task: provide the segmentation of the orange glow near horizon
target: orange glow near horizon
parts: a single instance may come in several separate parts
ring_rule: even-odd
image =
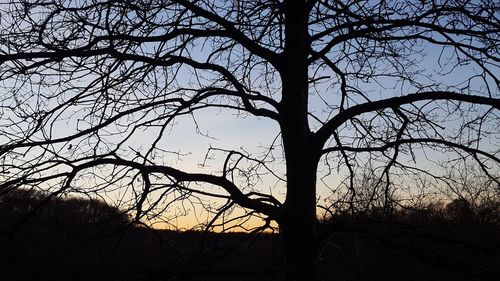
[[[145,223],[154,229],[162,230],[185,231],[205,231],[205,225],[201,222],[196,219],[194,215],[188,215],[190,216],[185,216],[174,221],[168,221],[159,219]],[[217,226],[209,230],[217,233],[230,232],[248,233],[256,229],[265,225],[264,219],[254,216],[252,216],[240,223],[236,222],[237,223],[230,223],[224,226]],[[275,221],[271,221],[270,226],[263,230],[263,232],[268,233],[274,232],[278,229],[278,225]]]

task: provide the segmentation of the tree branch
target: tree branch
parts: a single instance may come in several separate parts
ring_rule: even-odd
[[[452,92],[442,91],[430,91],[417,93],[375,101],[359,104],[346,109],[335,116],[319,129],[315,134],[319,141],[324,144],[337,128],[347,121],[356,116],[364,113],[373,112],[381,109],[398,107],[404,104],[408,104],[420,101],[429,100],[445,100],[465,102],[469,103],[487,105],[494,107],[492,108],[500,109],[500,99],[474,95],[469,95]]]

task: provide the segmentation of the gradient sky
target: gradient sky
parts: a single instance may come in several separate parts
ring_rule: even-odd
[[[154,159],[149,160],[190,172],[220,172],[224,157],[223,153],[215,152],[205,159],[209,147],[230,150],[241,150],[258,159],[267,152],[266,146],[270,145],[280,132],[276,122],[261,118],[237,116],[234,111],[213,109],[204,109],[196,112],[193,116],[187,115],[176,118],[174,127],[168,128],[160,142],[160,147],[168,151]],[[447,65],[448,59],[455,57],[453,51],[424,44],[417,47],[422,49],[423,57],[418,56],[405,58],[415,60],[414,70],[420,69],[425,70],[415,78],[424,84],[443,83],[459,87],[465,85],[461,83],[480,72],[480,68],[472,64],[462,65],[456,69],[452,68],[453,64]],[[317,76],[330,76],[315,87],[310,88],[310,111],[324,121],[331,117],[330,105],[337,105],[339,101],[339,81],[332,73],[319,71]],[[416,88],[408,84],[403,84],[390,76],[373,81],[348,81],[357,85],[366,95],[375,100],[414,92]],[[320,204],[331,195],[331,188],[338,186],[341,180],[347,175],[345,166],[337,167],[338,162],[331,163],[331,170],[322,161],[319,168],[318,199]],[[81,129],[92,124],[80,122],[85,113],[74,106],[65,114],[61,115],[50,130],[52,138],[61,137],[75,132],[77,127]],[[176,222],[180,227],[187,228],[198,223],[193,215],[197,214],[201,220],[206,218],[203,207],[195,201],[184,200],[165,212],[167,216],[175,216],[188,209],[191,213]],[[159,128],[151,128],[139,131],[122,146],[126,151],[129,147],[129,158],[135,158],[135,152],[144,153],[159,134]],[[258,179],[253,179],[256,190],[267,193],[271,190],[274,196],[283,202],[285,195],[284,183],[272,175],[267,174]],[[434,170],[433,162],[456,156],[429,150],[415,151],[416,166]],[[459,113],[442,116],[444,127],[443,134],[453,135],[461,123],[472,117]],[[134,189],[140,190],[141,183],[128,189],[110,190],[104,196],[113,201],[126,201],[132,198]],[[256,71],[243,79],[253,80],[256,89],[263,89],[268,86],[279,101],[279,84],[262,85],[263,80]],[[190,70],[182,68],[178,77],[179,84],[185,86],[196,85],[198,81]],[[279,141],[273,152],[276,160],[272,168],[279,176],[285,174]],[[83,177],[76,184],[88,188],[89,183],[96,184],[107,179],[106,171],[100,171],[96,174],[101,177],[92,182],[88,177]],[[484,82],[475,77],[468,86],[472,94],[484,93]],[[190,52],[193,57],[207,57],[209,48],[201,44],[195,44]],[[25,85],[26,101],[19,102],[19,106],[29,106],[38,103],[36,95],[30,96],[31,85]],[[500,146],[499,139],[494,137],[481,143],[484,149],[496,150]],[[68,143],[56,148],[67,155],[79,153],[78,143],[74,142],[70,151]],[[12,118],[10,122],[18,124],[19,128],[11,128],[12,132],[22,134],[29,124],[23,124]],[[106,136],[111,144],[121,141],[122,135]],[[85,85],[93,77],[87,77],[74,83],[77,85]],[[206,204],[212,203],[223,204],[223,199],[206,199]],[[17,87],[13,79],[5,83],[4,88]],[[310,118],[311,127],[316,130],[320,123]],[[342,132],[346,137],[352,135],[353,131],[346,127]],[[378,61],[381,70],[390,65],[385,61]],[[211,191],[221,194],[226,194],[223,190],[210,187]],[[108,133],[112,134],[121,128],[110,126]],[[492,70],[498,78],[500,71],[498,67],[492,66]],[[145,45],[145,50],[157,48],[158,44]],[[351,67],[347,61],[338,65],[347,69]],[[445,103],[431,103],[429,107],[445,106]],[[402,161],[412,162],[411,157],[402,157]],[[493,127],[499,123],[494,121],[485,125]],[[484,111],[486,107],[477,107],[478,112]],[[0,135],[0,143],[5,142],[5,138]],[[492,88],[493,93],[498,93],[498,88]],[[235,182],[241,187],[241,178]],[[41,152],[35,150],[28,153],[36,154]],[[363,171],[364,167],[357,167],[358,171]],[[57,104],[57,98],[50,103]],[[375,163],[380,159],[371,159]],[[150,112],[151,117],[156,113]]]

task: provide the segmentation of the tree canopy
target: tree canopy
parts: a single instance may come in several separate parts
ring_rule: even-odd
[[[445,169],[463,169],[472,163],[488,180],[488,188],[497,188],[499,181],[499,15],[498,2],[490,0],[469,1],[449,0],[417,1],[408,0],[344,1],[303,0],[217,1],[207,0],[79,1],[47,0],[43,1],[10,1],[0,5],[0,81],[2,89],[0,100],[0,192],[30,186],[58,193],[74,192],[95,193],[119,201],[124,207],[134,211],[136,219],[166,214],[173,218],[201,208],[212,214],[204,219],[205,227],[223,224],[242,226],[241,221],[251,215],[263,218],[265,227],[275,220],[284,236],[289,259],[300,264],[313,262],[318,255],[316,226],[317,204],[329,211],[360,208],[380,201],[384,208],[392,208],[414,192],[409,183],[412,179],[428,179],[438,186],[450,184]],[[250,125],[249,144],[234,145],[226,133],[212,135],[223,120]],[[185,127],[209,140],[193,146],[192,153],[206,150],[201,157],[195,158],[175,143],[191,141],[173,137]],[[359,175],[369,170],[373,176],[367,192],[359,192]],[[268,128],[262,141],[253,143],[259,136],[259,123]]]

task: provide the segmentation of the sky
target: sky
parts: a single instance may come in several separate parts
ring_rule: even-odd
[[[160,147],[169,151],[149,160],[191,172],[201,172],[220,173],[225,153],[214,151],[206,157],[208,148],[220,148],[228,150],[240,150],[254,157],[261,157],[279,133],[279,128],[275,121],[261,118],[237,116],[234,111],[213,109],[204,109],[196,112],[193,116],[187,115],[176,118],[173,127],[168,127],[160,142]],[[454,54],[449,49],[442,52],[441,48],[422,45],[426,57],[420,58],[415,57],[415,63],[425,69],[424,75],[417,75],[419,80],[428,84],[445,82],[451,86],[479,73],[480,69],[472,64],[465,64],[455,69],[445,65],[448,58],[453,58]],[[20,136],[32,126],[35,119],[30,119],[30,124],[20,122],[11,113],[15,111],[22,113],[20,109],[24,109],[29,118],[37,118],[29,115],[40,101],[39,90],[28,83],[21,87],[18,83],[25,77],[19,76],[19,80],[12,79],[5,82],[3,86],[10,95],[14,94],[18,99],[16,104],[11,97],[1,101],[14,107],[10,113],[3,114],[0,123],[4,130]],[[88,98],[85,106],[70,106],[66,112],[56,117],[52,127],[47,126],[51,138],[62,137],[75,132],[77,128],[82,129],[96,125],[89,121],[95,117],[87,115],[93,103],[101,97],[101,93],[96,93]],[[336,111],[328,106],[339,103],[339,88],[338,79],[329,71],[319,72],[317,76],[330,76],[316,87],[311,87],[309,109],[323,121]],[[199,223],[192,214],[198,214],[199,219],[207,219],[201,203],[216,209],[225,203],[222,199],[213,199],[198,202],[185,200],[171,206],[164,214],[174,218],[190,210],[189,214],[177,219],[176,224],[186,229]],[[416,89],[412,85],[399,83],[396,78],[386,77],[375,81],[364,81],[360,79],[349,82],[356,85],[373,99],[409,93]],[[71,157],[92,151],[83,146],[97,144],[100,136],[115,144],[121,140],[125,134],[112,135],[117,131],[130,132],[130,128],[125,128],[118,126],[109,126],[102,135],[83,138],[77,141],[54,146],[54,150],[61,151],[61,156]],[[345,166],[338,167],[338,157],[332,164],[331,171],[321,160],[318,185],[318,203],[326,202],[332,191],[347,174]],[[122,93],[127,97],[155,96],[154,101],[162,94],[150,89],[167,87],[171,72],[158,73],[160,82],[149,80],[140,81],[143,85],[133,92],[127,92],[128,82],[118,86],[106,93],[117,98]],[[136,153],[145,153],[159,133],[159,127],[149,127],[144,130],[139,130],[124,144],[122,153],[131,159],[136,157]],[[252,181],[258,191],[267,192],[272,191],[274,196],[283,202],[285,195],[284,183],[273,175],[265,174],[258,179],[254,177]],[[257,68],[240,79],[246,82],[250,81],[256,90],[268,90],[268,94],[274,94],[279,99],[279,82],[267,84],[259,72],[265,68]],[[135,181],[124,189],[111,189],[103,196],[114,202],[126,202],[132,198],[134,193],[141,194],[142,183]],[[427,167],[432,170],[433,162],[456,156],[429,150],[416,152],[415,156],[418,161],[418,167]],[[83,175],[75,185],[89,189],[97,189],[98,185],[114,178],[105,170],[98,170],[95,175],[96,179],[89,180],[88,176]],[[48,109],[69,98],[76,93],[68,92],[61,95],[60,91],[70,84],[64,83],[46,88],[41,91],[50,96],[50,90],[55,93],[47,103]],[[451,135],[456,132],[460,123],[471,117],[457,113],[446,116],[444,133]],[[199,81],[191,71],[184,67],[179,69],[178,85],[196,87]],[[208,56],[211,44],[195,44],[190,51],[194,58],[204,58]],[[285,174],[279,142],[273,152],[276,160],[272,168],[280,176]],[[91,82],[92,75],[72,80],[73,86],[82,86]],[[468,86],[472,89],[484,92],[480,78],[475,78]],[[358,137],[356,141],[362,141],[351,128],[345,127],[342,132],[345,136]],[[44,152],[40,150],[22,151],[26,159]],[[500,143],[494,139],[483,143],[488,148],[497,149]],[[429,113],[435,112],[442,103],[432,103],[427,108]],[[245,54],[239,49],[235,49],[233,58],[237,60]],[[168,194],[166,203],[180,195],[172,191]],[[345,62],[338,65],[353,70],[354,64],[350,62]],[[157,112],[145,112],[142,117],[153,118]],[[314,131],[320,124],[311,118],[310,123]],[[236,181],[240,186],[244,186],[244,177],[240,176]],[[159,44],[145,46],[146,51],[154,50]],[[107,114],[111,111],[101,111],[94,108],[94,114]],[[125,67],[114,71],[112,75],[120,75]],[[224,194],[222,190],[210,186],[213,192]],[[0,135],[0,143],[7,142],[5,135]],[[104,152],[108,148],[106,143],[99,143]],[[385,62],[377,62],[383,72]],[[496,74],[500,74],[499,68],[491,67]],[[440,76],[439,69],[445,69],[446,74]],[[62,77],[48,77],[54,82]],[[495,123],[486,124],[493,131]],[[34,136],[40,139],[48,136],[40,134]],[[411,157],[401,158],[411,164]],[[214,75],[206,75],[207,80],[214,79]],[[38,74],[33,74],[30,78],[39,79]],[[498,94],[498,88],[492,88],[493,93]],[[120,98],[115,109],[120,109]],[[353,139],[345,138],[347,145]],[[371,163],[377,163],[378,159],[371,159]],[[235,74],[242,75],[241,68]],[[359,102],[361,98],[354,98],[353,101]],[[124,107],[134,105],[126,102]],[[365,158],[360,163],[370,162]],[[357,167],[362,172],[365,167]],[[151,198],[156,199],[160,192]],[[228,65],[234,66],[229,59]],[[18,97],[25,95],[26,100]],[[138,113],[132,119],[140,117]],[[251,163],[242,163],[248,167]],[[125,118],[121,123],[128,123]],[[158,183],[165,179],[157,179]],[[127,185],[125,180],[122,184]]]

